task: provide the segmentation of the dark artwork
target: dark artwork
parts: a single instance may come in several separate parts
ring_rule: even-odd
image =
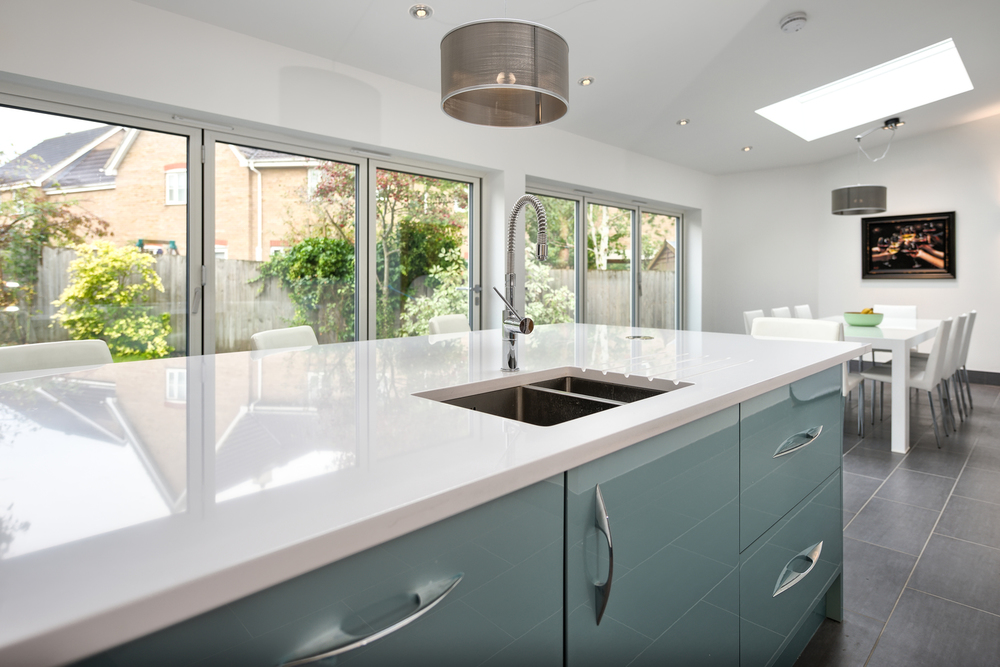
[[[863,244],[862,275],[863,279],[884,278],[955,278],[954,242],[955,212],[901,216],[892,216],[862,219],[862,240]]]

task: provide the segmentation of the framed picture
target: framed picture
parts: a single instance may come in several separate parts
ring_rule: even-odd
[[[871,217],[862,218],[862,279],[952,279],[956,278],[955,259],[955,212],[899,216]]]

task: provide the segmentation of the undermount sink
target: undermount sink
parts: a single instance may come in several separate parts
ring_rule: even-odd
[[[665,380],[565,367],[443,389],[418,393],[414,395],[468,409],[539,426],[551,426],[673,391],[691,385]]]

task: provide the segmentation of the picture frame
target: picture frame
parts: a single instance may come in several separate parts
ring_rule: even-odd
[[[955,211],[951,212],[862,218],[861,224],[862,242],[862,279],[956,279],[955,244]]]

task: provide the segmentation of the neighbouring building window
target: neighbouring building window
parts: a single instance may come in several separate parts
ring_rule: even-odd
[[[168,368],[166,371],[166,401],[173,403],[186,403],[186,368]]]
[[[228,259],[228,242],[223,240],[216,240],[214,248],[215,258],[223,260]]]
[[[166,172],[166,205],[181,205],[186,204],[187,198],[187,173],[186,169],[179,169]]]

